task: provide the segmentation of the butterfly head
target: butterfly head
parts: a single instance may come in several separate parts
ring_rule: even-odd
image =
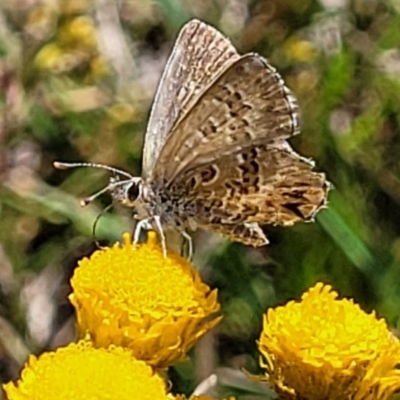
[[[128,207],[136,207],[143,194],[143,180],[139,177],[135,177],[125,171],[116,168],[101,164],[93,163],[72,163],[54,162],[54,166],[58,169],[66,169],[80,167],[87,167],[107,170],[116,174],[110,178],[108,185],[92,195],[81,200],[81,205],[86,206],[102,194],[108,191],[115,200]]]
[[[121,181],[114,177],[110,178],[109,186],[112,197],[117,201],[125,206],[130,207],[135,207],[140,200],[142,196],[143,192],[143,182],[141,178],[137,177],[133,177],[130,179]]]

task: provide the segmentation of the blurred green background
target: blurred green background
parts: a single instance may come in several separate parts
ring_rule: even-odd
[[[96,249],[91,229],[96,217],[110,201],[107,194],[86,208],[79,207],[79,198],[89,195],[106,184],[109,176],[103,171],[84,169],[57,172],[52,165],[53,160],[102,162],[140,175],[141,153],[146,123],[157,83],[180,27],[193,16],[215,26],[231,39],[241,53],[255,51],[266,57],[279,71],[298,98],[302,113],[302,134],[290,142],[299,153],[316,161],[316,170],[325,172],[333,185],[327,209],[321,211],[313,224],[299,224],[292,228],[265,227],[271,245],[257,250],[199,233],[195,235],[197,253],[194,261],[208,284],[219,289],[224,319],[218,328],[199,343],[188,362],[175,367],[169,372],[174,391],[190,394],[198,383],[221,367],[244,368],[253,373],[259,372],[256,342],[261,330],[261,315],[267,308],[296,298],[317,281],[329,283],[344,296],[351,296],[367,311],[374,309],[396,330],[400,311],[400,140],[400,2],[396,0],[217,0],[93,0],[9,0],[0,2],[0,382],[16,379],[28,354],[53,349],[74,339],[74,315],[66,297],[70,292],[69,279],[78,260]],[[117,207],[99,220],[95,236],[103,243],[112,243],[132,227],[129,211]],[[246,390],[228,373],[225,383]]]

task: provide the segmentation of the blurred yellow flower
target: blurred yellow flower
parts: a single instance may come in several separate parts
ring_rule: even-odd
[[[97,43],[96,28],[92,19],[86,16],[78,16],[61,24],[57,34],[53,41],[48,43],[39,50],[35,58],[35,66],[40,69],[54,73],[59,74],[68,72],[78,67],[89,66],[92,77],[96,74],[102,76],[107,70],[107,63],[99,56]]]
[[[287,54],[288,58],[296,60],[300,62],[312,62],[316,57],[318,53],[317,50],[312,42],[301,39],[297,37],[290,37],[285,44],[286,56]]]
[[[58,69],[58,65],[59,61],[63,54],[63,50],[57,45],[53,43],[49,43],[40,50],[36,56],[35,61],[35,65],[40,69],[44,69],[49,70]]]
[[[268,310],[264,318],[264,325],[258,346],[266,361],[265,367],[268,371],[268,379],[273,385],[278,393],[288,399],[323,400],[349,399],[356,400],[386,400],[395,392],[400,389],[400,371],[397,367],[400,361],[400,342],[389,330],[384,320],[376,318],[375,313],[367,314],[350,299],[337,299],[338,295],[330,286],[319,283],[303,295],[300,302],[292,301],[283,306]]]
[[[83,47],[87,50],[97,50],[97,37],[96,28],[93,19],[87,16],[82,15],[72,19],[61,26],[59,33],[59,39],[61,44],[67,47]]]
[[[126,400],[138,399],[143,400],[167,400],[167,394],[166,383],[153,369],[142,361],[134,359],[129,350],[113,346],[107,349],[103,348],[97,349],[93,348],[89,342],[81,341],[56,350],[57,351],[45,353],[38,357],[31,356],[23,369],[21,379],[15,384],[11,382],[4,386],[8,400],[67,400],[86,399],[107,400],[111,399]]]
[[[53,73],[58,74],[68,72],[87,61],[87,55],[85,52],[72,50],[68,51],[59,46],[55,43],[49,43],[40,50],[36,56],[35,60],[35,64],[37,68],[45,71],[49,71]]]
[[[154,232],[149,232],[147,244],[131,245],[131,235],[125,233],[123,245],[116,244],[112,248],[96,251],[91,257],[81,260],[71,281],[74,293],[69,297],[76,309],[78,329],[80,338],[89,337],[99,347],[107,347],[111,344],[130,348],[136,358],[143,360],[153,366],[161,368],[186,358],[186,353],[196,342],[203,335],[221,319],[214,314],[219,310],[216,291],[211,291],[209,287],[202,282],[198,273],[186,260],[173,253],[164,258]]]
[[[108,74],[110,73],[110,68],[109,64],[105,58],[101,56],[95,56],[90,62],[90,72],[85,81],[94,82],[100,78],[104,78]]]
[[[53,34],[56,27],[57,19],[58,16],[56,10],[47,5],[41,4],[33,8],[31,12],[28,15],[24,25],[24,28],[28,34],[32,36],[37,40],[44,40],[49,37]]]
[[[114,122],[119,123],[124,123],[133,121],[137,118],[138,112],[136,108],[131,104],[125,103],[114,103],[107,111],[107,113]]]

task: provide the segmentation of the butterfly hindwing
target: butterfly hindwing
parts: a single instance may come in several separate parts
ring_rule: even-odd
[[[282,142],[280,146],[268,147],[268,145],[254,146],[242,151],[221,157],[213,163],[191,168],[176,179],[172,186],[185,187],[187,192],[187,208],[196,209],[196,222],[205,228],[209,223],[211,229],[217,225],[229,226],[232,232],[236,225],[256,224],[249,227],[267,224],[289,226],[300,220],[311,220],[315,214],[325,203],[328,188],[324,174],[314,172],[312,162],[297,155],[286,143]]]
[[[240,242],[246,245],[252,245],[253,247],[257,247],[265,245],[269,243],[266,237],[259,224],[255,223],[243,223],[241,224],[222,224],[208,225],[203,227],[206,229],[210,229],[234,241]]]

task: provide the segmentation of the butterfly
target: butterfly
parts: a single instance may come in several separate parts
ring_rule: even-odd
[[[54,163],[60,169],[83,166],[107,169],[117,173],[103,190],[82,201],[87,204],[100,194],[109,191],[115,200],[136,210],[138,220],[133,241],[138,242],[141,229],[154,229],[159,233],[163,250],[166,255],[166,242],[164,227],[176,228],[190,244],[189,254],[193,252],[190,232],[200,228],[216,231],[232,240],[257,247],[269,243],[261,227],[266,224],[288,226],[298,221],[311,221],[319,209],[325,205],[329,186],[324,174],[313,171],[314,163],[293,151],[287,140],[300,132],[297,102],[275,69],[261,56],[255,53],[240,55],[227,38],[214,28],[198,20],[192,20],[182,27],[160,81],[151,112],[145,137],[142,176],[138,177],[105,165],[89,163]]]

